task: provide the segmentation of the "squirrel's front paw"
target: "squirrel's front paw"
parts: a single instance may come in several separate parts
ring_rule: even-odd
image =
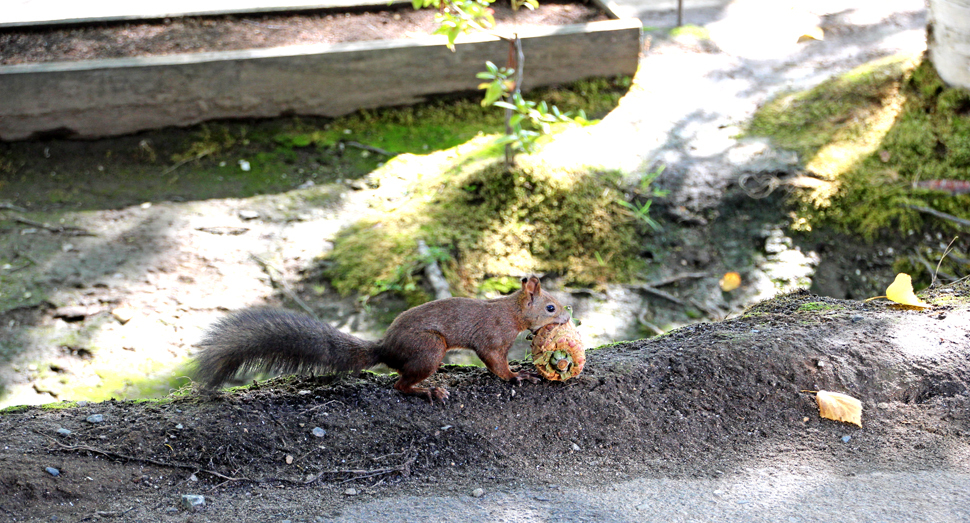
[[[513,376],[512,380],[516,385],[520,385],[524,381],[528,381],[531,383],[539,383],[541,380],[541,376],[536,373],[528,371],[519,371]]]
[[[448,391],[441,387],[433,387],[428,390],[429,402],[433,404],[436,402],[443,403],[448,399],[449,395]]]

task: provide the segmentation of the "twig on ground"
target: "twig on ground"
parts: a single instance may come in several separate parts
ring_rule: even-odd
[[[663,335],[664,331],[656,325],[652,323],[645,319],[646,311],[642,311],[637,317],[640,324],[657,335]]]
[[[933,287],[935,285],[940,268],[943,261],[945,259],[952,249],[953,243],[960,237],[955,236],[948,244],[936,266],[936,270],[933,274],[933,277],[931,281],[930,287]],[[955,278],[951,278],[951,280]]]
[[[272,284],[282,292],[290,299],[296,303],[313,318],[319,320],[315,312],[301,299],[296,294],[282,278],[283,271],[251,252],[250,257],[260,265],[269,277]],[[274,275],[274,271],[280,275],[279,279]]]
[[[162,176],[169,174],[177,169],[182,166],[192,161],[198,160],[206,156],[215,152],[215,149],[210,149],[197,154],[193,157],[187,158],[180,161],[176,163],[170,167],[162,171],[161,174]]]
[[[7,202],[0,202],[0,210],[10,210],[18,212],[27,212],[27,210],[23,208],[19,207]]]
[[[324,403],[310,408],[303,411],[301,414],[305,415],[307,414],[323,408],[333,403],[338,403],[342,405],[344,404],[337,400],[331,400]]]
[[[934,277],[932,281],[931,286],[935,283],[936,275],[938,275],[951,282],[957,279],[955,276],[934,269],[933,265],[923,256],[917,252],[917,253],[909,257],[911,261],[918,262],[926,268],[929,274],[934,274]]]
[[[14,216],[13,220],[19,223],[47,230],[50,232],[64,234],[74,236],[96,236],[96,235],[82,228],[70,226],[54,226],[32,220],[19,216]]]
[[[429,247],[421,238],[417,242],[417,247],[419,255],[425,262],[424,273],[435,292],[435,299],[442,299],[452,297],[449,285],[443,274],[439,265],[432,255]]]
[[[410,467],[416,460],[416,454],[412,454],[408,459],[399,465],[375,469],[339,469],[328,471],[322,471],[313,478],[307,480],[305,483],[308,484],[318,481],[323,475],[350,474],[353,476],[340,482],[345,483],[351,481],[396,473],[399,473],[405,476],[409,475],[410,471]]]
[[[354,141],[349,141],[345,140],[340,142],[347,146],[353,147],[389,157],[393,157],[398,154],[376,147],[367,145]]]
[[[645,284],[641,284],[637,285],[632,285],[631,288],[643,292],[662,298],[682,306],[687,306],[686,302],[670,294]]]
[[[655,288],[668,285],[687,279],[698,279],[710,276],[710,273],[704,272],[692,272],[690,273],[684,273],[646,283],[646,285]]]
[[[704,304],[703,304],[692,298],[689,301],[694,307],[708,315],[712,319],[719,319],[722,315],[720,311],[711,308]]]
[[[966,227],[970,227],[970,220],[960,218],[929,207],[907,204],[903,204],[902,207],[915,210],[946,220],[953,222]]]
[[[956,255],[951,252],[949,255],[951,259],[952,259],[958,263],[970,266],[970,259],[966,258]]]
[[[225,480],[234,482],[238,481],[257,482],[248,478],[232,477],[222,474],[213,470],[201,468],[196,465],[189,465],[177,463],[170,463],[148,458],[140,458],[84,445],[66,445],[50,438],[45,435],[51,442],[55,444],[62,450],[72,452],[89,452],[113,459],[145,463],[167,468],[175,468],[205,473]]]

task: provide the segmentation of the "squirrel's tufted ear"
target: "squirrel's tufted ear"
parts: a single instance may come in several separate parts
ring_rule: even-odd
[[[537,296],[541,291],[540,280],[534,275],[527,278],[522,278],[522,289],[529,294],[533,296]]]

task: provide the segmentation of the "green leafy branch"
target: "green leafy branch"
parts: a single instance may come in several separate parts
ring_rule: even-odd
[[[553,123],[564,122],[587,123],[586,115],[580,111],[575,117],[568,113],[562,113],[557,107],[525,100],[520,93],[523,77],[524,55],[520,38],[516,34],[511,37],[494,35],[510,44],[509,66],[500,68],[491,62],[486,62],[487,71],[478,73],[477,77],[487,81],[479,86],[486,91],[482,106],[494,106],[505,109],[506,134],[498,141],[505,146],[506,167],[510,169],[514,162],[514,156],[517,151],[532,152],[536,149],[536,140],[540,135],[549,133]],[[457,36],[472,31],[487,31],[494,27],[493,11],[490,6],[496,0],[411,0],[415,9],[433,7],[438,10],[435,20],[440,25],[434,34],[447,36],[449,50],[454,51]],[[538,0],[510,0],[513,11],[521,8],[536,9],[539,5]]]
[[[665,165],[658,166],[658,168],[642,177],[630,201],[622,199],[617,199],[616,203],[629,210],[634,218],[647,226],[654,231],[659,231],[663,228],[649,214],[651,206],[653,202],[652,198],[664,198],[670,191],[655,188],[651,185],[658,179],[665,169]],[[647,198],[643,203],[637,203],[637,197]]]
[[[433,34],[446,36],[448,40],[448,48],[454,50],[455,41],[459,35],[474,31],[486,31],[495,26],[493,12],[490,6],[496,0],[412,0],[412,4],[415,9],[433,7],[438,10],[434,20],[440,25]]]
[[[486,92],[481,104],[485,106],[493,106],[507,109],[507,124],[506,135],[499,139],[499,143],[509,146],[516,151],[533,152],[536,147],[536,141],[541,134],[548,134],[551,130],[551,123],[578,123],[583,124],[588,122],[585,112],[580,110],[574,115],[570,112],[563,113],[555,106],[548,106],[545,101],[537,102],[525,100],[517,88],[517,82],[512,78],[517,72],[511,68],[497,66],[488,60],[486,66],[487,70],[477,74],[478,79],[488,80],[478,86]]]

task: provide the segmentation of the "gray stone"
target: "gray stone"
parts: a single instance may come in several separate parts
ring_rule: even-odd
[[[190,495],[186,494],[181,496],[181,505],[183,509],[190,510],[194,510],[200,507],[205,506],[205,497],[201,495]]]

